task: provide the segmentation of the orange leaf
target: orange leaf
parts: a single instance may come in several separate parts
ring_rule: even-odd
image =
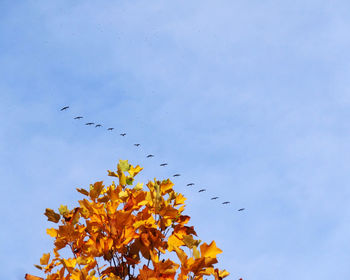
[[[118,177],[118,173],[117,175],[115,172],[108,170],[108,176]]]
[[[49,261],[50,257],[50,253],[46,254],[43,254],[42,258],[40,260],[40,264],[43,265],[47,265]]]
[[[44,214],[45,215],[48,217],[48,221],[53,221],[51,222],[57,223],[60,219],[60,215],[54,212],[52,209],[46,208],[46,210]]]
[[[77,191],[87,196],[89,195],[89,192],[86,190],[82,188],[78,189],[80,188],[76,188]]]
[[[216,255],[221,253],[224,252],[220,249],[216,247],[216,245],[215,241],[213,241],[208,245],[205,243],[204,243],[200,246],[201,256],[204,257],[216,258]]]
[[[185,244],[176,234],[172,234],[174,235],[169,236],[168,240],[167,244],[168,242],[168,251],[170,251],[170,252],[183,245],[185,245]]]
[[[90,195],[91,199],[96,199],[100,194],[104,186],[103,185],[103,181],[99,181],[99,182],[94,183],[94,185],[91,185],[90,188]]]
[[[51,229],[46,229],[47,234],[51,236],[52,237],[57,237],[57,230],[53,228],[49,228]]]
[[[26,274],[25,277],[26,280],[45,280],[43,278],[35,276],[28,274]]]

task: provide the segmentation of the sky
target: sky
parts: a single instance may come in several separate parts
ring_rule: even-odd
[[[106,170],[115,170],[119,159],[128,159],[131,164],[145,167],[137,181],[172,178],[176,190],[188,198],[185,214],[189,215],[200,239],[208,243],[214,239],[223,252],[219,257],[219,267],[232,273],[227,279],[262,280],[349,279],[350,275],[350,172],[350,87],[348,82],[350,77],[349,1],[281,1],[223,0],[163,1],[157,0],[101,1],[15,1],[1,0],[0,5],[0,154],[1,202],[0,259],[2,279],[23,279],[25,273],[42,276],[35,267],[43,253],[50,252],[54,245],[44,229],[54,226],[43,215],[45,208],[57,209],[61,204],[75,207],[81,196],[75,189],[101,180],[111,183]],[[103,124],[103,129],[84,126],[89,121]],[[211,196],[220,196],[219,201],[210,201]],[[151,153],[156,157],[147,160],[146,155]],[[78,115],[84,116],[83,120],[73,120]],[[162,162],[168,162],[168,167],[159,167]],[[61,112],[62,106],[70,106],[68,110]],[[171,178],[174,173],[180,173],[181,177]],[[192,188],[185,185],[191,182],[196,183]],[[206,188],[206,192],[198,193],[199,188]],[[221,205],[227,199],[231,204]]]

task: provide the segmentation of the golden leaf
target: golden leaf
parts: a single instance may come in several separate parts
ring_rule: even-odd
[[[205,243],[203,243],[200,247],[201,252],[201,256],[204,257],[216,258],[216,255],[221,253],[224,252],[220,249],[216,247],[216,245],[215,241],[212,241],[209,245]]]
[[[29,274],[25,274],[25,279],[28,280],[45,280],[43,278],[35,276]]]
[[[63,259],[62,261],[64,265],[67,269],[72,269],[76,266],[77,260],[78,259],[74,259],[71,258],[67,259]]]
[[[168,193],[173,189],[171,188],[175,185],[168,179],[163,181],[162,181],[160,185],[160,187],[162,194]]]
[[[46,210],[44,214],[45,215],[48,217],[48,221],[53,221],[51,222],[57,223],[60,219],[60,215],[54,212],[54,210],[47,208],[46,209]]]
[[[118,166],[118,170],[119,168],[122,172],[129,171],[130,167],[130,163],[129,165],[128,160],[119,160]]]
[[[58,209],[60,214],[63,216],[67,216],[65,215],[69,214],[69,210],[68,210],[67,206],[63,205],[61,205],[59,209]]]
[[[192,250],[193,248],[193,255],[196,259],[200,257],[200,253],[197,248],[196,246],[193,246]]]
[[[129,196],[129,195],[127,191],[121,191],[119,194],[119,198],[123,200],[124,202]]]
[[[139,172],[143,170],[143,168],[138,165],[134,167],[131,165],[129,170],[128,171],[128,172],[132,178],[133,177],[136,176]]]
[[[97,198],[100,194],[104,186],[103,185],[103,181],[98,181],[100,182],[95,182],[94,185],[90,185],[90,196],[92,200],[93,198],[93,200]]]
[[[225,270],[219,270],[218,272],[218,276],[221,278],[227,277],[230,273]],[[242,278],[239,279],[244,280]]]
[[[137,191],[144,189],[143,188],[143,183],[137,183],[135,187],[133,189]]]
[[[185,243],[180,239],[179,239],[177,235],[173,234],[174,235],[169,236],[168,240],[167,244],[168,242],[168,251],[172,251],[179,247],[180,246],[185,245]]]
[[[179,205],[184,204],[184,203],[186,199],[181,193],[177,195],[175,201],[175,205]]]
[[[57,230],[53,228],[49,228],[51,229],[46,229],[47,234],[51,236],[52,237],[57,237]]]
[[[42,258],[40,260],[40,264],[43,265],[47,265],[49,261],[50,257],[50,253],[46,253],[48,254],[43,254]]]
[[[89,192],[86,190],[82,188],[78,189],[80,188],[76,188],[77,191],[87,196],[89,196]]]
[[[119,177],[117,173],[116,175],[116,173],[109,170],[108,171],[108,176]]]
[[[183,237],[183,241],[188,248],[193,248],[195,245],[195,247],[199,245],[200,241],[193,239],[193,236],[191,235],[186,235]]]
[[[187,260],[187,256],[185,252],[181,249],[177,247],[174,247],[174,249],[176,253],[182,264],[185,264]]]

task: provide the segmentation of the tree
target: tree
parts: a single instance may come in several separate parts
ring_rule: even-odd
[[[182,214],[184,210],[186,198],[181,194],[174,191],[173,184],[169,179],[161,181],[154,180],[147,183],[147,191],[143,189],[143,184],[139,183],[134,185],[134,177],[143,169],[139,166],[131,166],[127,160],[120,160],[116,172],[108,171],[108,176],[118,177],[118,186],[114,182],[105,188],[102,181],[90,185],[90,190],[82,189],[76,190],[87,197],[79,201],[79,206],[70,210],[65,206],[61,205],[58,213],[51,209],[46,209],[45,214],[50,222],[58,223],[58,228],[48,228],[46,233],[55,239],[54,243],[53,256],[49,253],[43,255],[40,260],[40,265],[34,265],[44,272],[47,280],[59,280],[63,279],[82,280],[95,280],[99,279],[112,280],[177,279],[181,280],[190,279],[201,280],[205,276],[212,276],[216,280],[225,278],[229,273],[225,270],[220,270],[213,267],[217,262],[216,255],[222,252],[213,241],[209,244],[199,241],[193,226],[186,225],[191,217]],[[25,279],[30,280],[38,280],[43,278],[26,274]],[[63,247],[69,250],[71,257],[63,257]]]

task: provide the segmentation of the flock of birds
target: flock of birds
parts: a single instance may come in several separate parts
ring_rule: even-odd
[[[84,124],[88,126],[95,126],[95,128],[98,128],[103,127],[102,124],[92,122],[88,122]],[[70,108],[68,107],[70,106],[64,106],[64,107],[59,110],[61,111],[65,111]],[[75,120],[79,120],[83,118],[83,116],[78,116],[74,117]],[[149,154],[145,157],[147,158],[151,158],[155,156],[152,154]],[[161,163],[160,166],[163,167],[167,166],[169,164],[167,163]],[[221,203],[225,205],[227,204],[230,204],[230,201],[225,201]],[[201,193],[206,191],[206,189],[201,189],[197,192]],[[174,173],[173,177],[177,177],[181,176],[181,174],[177,174],[179,173],[175,174]],[[187,186],[189,187],[195,185],[194,183],[188,183]],[[211,200],[216,200],[220,198],[216,196],[214,197],[212,197]],[[112,127],[108,127],[107,130],[110,131],[114,130],[114,128]],[[139,143],[135,143],[134,146],[138,147],[142,144]],[[121,135],[122,137],[126,136],[126,133],[120,133],[120,137]],[[245,209],[246,208],[241,208],[236,211],[244,211]]]

